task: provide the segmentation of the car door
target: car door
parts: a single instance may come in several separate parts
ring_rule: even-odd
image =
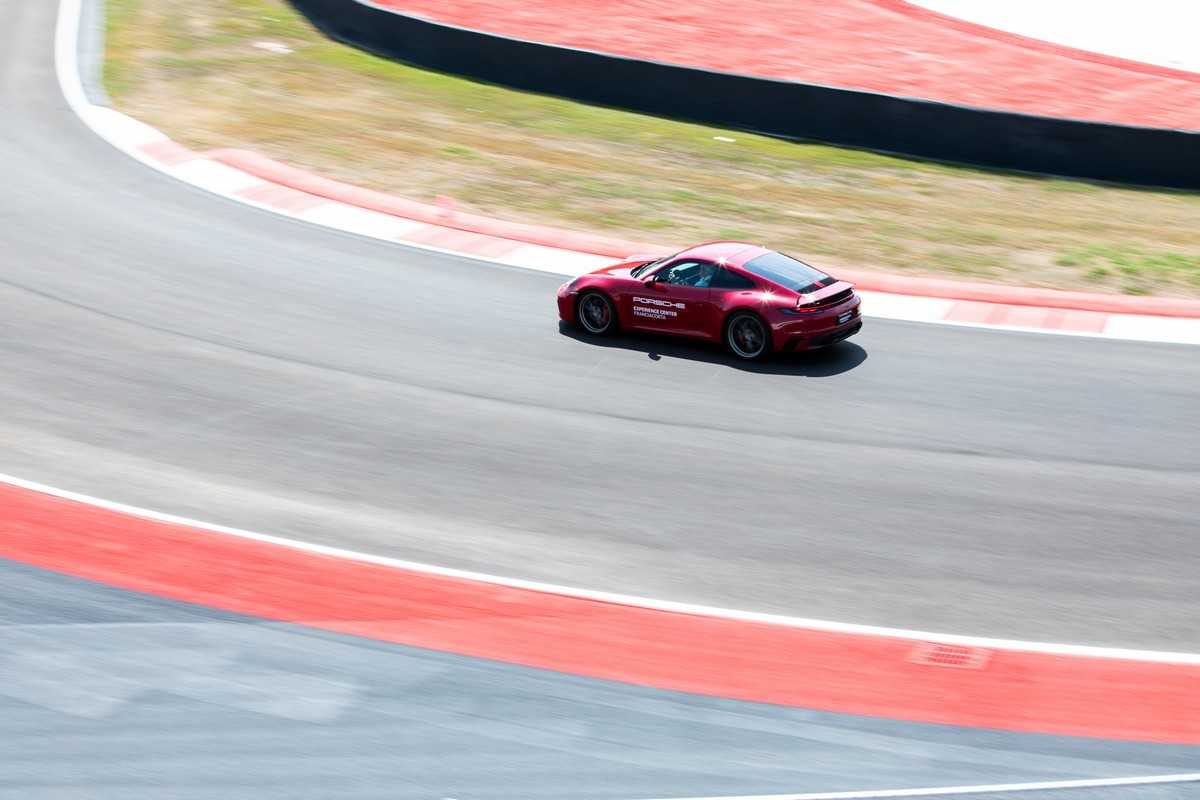
[[[665,265],[657,270],[630,293],[627,318],[633,326],[644,329],[686,335],[707,336],[707,324],[711,311],[709,282],[717,268],[714,263],[693,259],[683,259]]]

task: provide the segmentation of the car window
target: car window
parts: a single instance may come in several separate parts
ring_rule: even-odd
[[[660,283],[673,285],[707,287],[717,270],[717,266],[711,262],[692,260],[683,260],[668,265],[656,273]]]
[[[742,265],[743,269],[754,274],[798,292],[804,292],[832,284],[837,280],[819,270],[789,256],[776,252],[771,252],[755,258]]]
[[[709,285],[713,288],[736,289],[753,289],[757,287],[754,282],[748,278],[740,274],[734,272],[726,268],[719,269]]]

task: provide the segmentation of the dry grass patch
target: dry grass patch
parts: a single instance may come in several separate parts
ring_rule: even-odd
[[[1136,189],[977,170],[807,143],[796,143],[529,95],[396,64],[326,40],[281,0],[109,0],[107,84],[117,107],[195,148],[244,147],[350,182],[421,200],[449,194],[461,208],[509,218],[680,245],[713,238],[746,238],[813,258],[821,264],[1095,291],[1200,296],[1200,194]]]

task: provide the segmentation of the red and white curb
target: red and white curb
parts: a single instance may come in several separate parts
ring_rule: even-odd
[[[889,319],[947,324],[966,327],[1139,341],[1200,345],[1200,319],[1090,311],[1084,310],[890,294],[860,290],[866,315]]]
[[[314,176],[251,153],[235,151],[194,152],[170,140],[158,130],[114,110],[89,103],[81,86],[77,50],[80,0],[61,0],[56,57],[60,84],[71,107],[95,133],[131,157],[181,181],[213,193],[306,222],[387,241],[469,257],[476,260],[571,276],[603,266],[633,252],[670,252],[675,248],[622,243],[593,236],[526,225],[457,212],[450,203],[438,205],[396,198]],[[1027,302],[994,302],[872,290],[862,275],[857,277],[864,300],[864,314],[879,318],[989,329],[1167,343],[1200,344],[1200,302],[1194,304],[1196,313],[1172,311],[1167,315],[1081,309],[1075,306],[1056,307],[1044,299]],[[1109,306],[1119,306],[1121,298],[1110,298]]]

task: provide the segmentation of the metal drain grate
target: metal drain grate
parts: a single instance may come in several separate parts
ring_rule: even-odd
[[[991,657],[991,651],[983,648],[928,642],[920,642],[910,655],[909,660],[919,664],[959,668],[984,669]]]

